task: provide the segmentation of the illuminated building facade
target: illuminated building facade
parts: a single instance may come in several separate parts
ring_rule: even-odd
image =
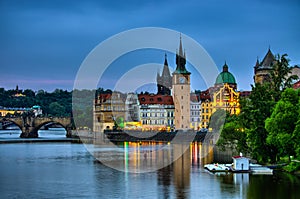
[[[125,104],[126,96],[123,94],[119,92],[115,92],[111,93],[105,93],[99,94],[95,100],[94,99],[93,122],[93,131],[98,132],[103,132],[103,130],[108,129],[113,129],[114,126],[116,121],[124,121],[125,115]]]
[[[23,112],[33,110],[30,108],[18,108],[4,107],[0,106],[0,116],[4,117],[8,115],[13,115],[17,113],[18,114],[22,114]]]
[[[222,72],[217,76],[214,87],[208,89],[200,94],[201,106],[201,125],[200,123],[201,128],[208,128],[209,123],[211,115],[218,109],[222,109],[229,112],[231,114],[239,114],[240,112],[239,96],[239,92],[236,91],[237,87],[236,81],[233,75],[228,71],[228,67],[225,62]]]
[[[174,105],[172,96],[166,95],[156,94],[158,95],[150,94],[140,94],[138,95],[140,106],[140,118],[143,130],[170,130],[174,125]]]
[[[191,93],[190,96],[190,128],[195,130],[199,130],[200,126],[200,108],[201,106],[200,95],[199,95],[195,93]]]

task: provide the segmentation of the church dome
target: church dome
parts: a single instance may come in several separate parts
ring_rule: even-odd
[[[222,84],[226,83],[231,84],[236,84],[236,81],[234,76],[229,72],[228,71],[228,67],[226,63],[225,63],[223,67],[223,71],[217,76],[215,84]]]

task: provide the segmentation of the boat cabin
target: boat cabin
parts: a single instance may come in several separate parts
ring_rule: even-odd
[[[249,159],[245,157],[241,156],[236,156],[232,157],[233,159],[233,167],[232,165],[233,170],[238,171],[249,171]]]

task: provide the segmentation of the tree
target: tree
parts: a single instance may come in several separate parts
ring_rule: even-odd
[[[248,153],[247,138],[247,136],[244,130],[244,128],[243,124],[240,119],[240,116],[236,115],[231,115],[227,114],[226,121],[223,128],[222,129],[220,137],[218,141],[217,145],[223,150],[228,147],[237,152],[239,152]]]
[[[23,91],[23,94],[27,96],[28,97],[32,97],[30,98],[35,97],[35,92],[29,89],[27,89]]]
[[[292,69],[289,65],[289,61],[291,61],[286,57],[289,55],[285,54],[284,54],[281,56],[278,54],[275,59],[276,59],[274,66],[273,64],[273,69],[270,74],[271,76],[271,84],[273,88],[275,101],[278,101],[280,97],[282,90],[283,92],[286,88],[290,88],[292,87],[292,83],[293,81],[298,79],[298,76],[296,75],[290,75]]]
[[[225,110],[221,109],[217,109],[212,115],[210,118],[209,123],[209,128],[212,128],[214,132],[221,133],[221,131],[224,125],[226,117],[226,115],[228,115]]]
[[[294,133],[299,134],[293,130],[295,129],[297,123],[299,112],[299,108],[298,104],[299,98],[297,91],[289,88],[282,93],[281,98],[276,104],[275,108],[271,115],[265,122],[265,127],[268,132],[267,143],[270,145],[276,146],[277,150],[279,156],[283,157],[284,156],[296,155],[296,150],[295,148],[298,143],[294,142],[299,140],[295,139]]]
[[[54,116],[63,116],[65,113],[65,109],[62,105],[57,102],[52,102],[51,104],[50,102],[49,109],[49,113]]]
[[[268,161],[269,157],[274,161],[274,157],[272,155],[274,151],[274,147],[267,144],[266,140],[268,133],[265,128],[265,120],[270,116],[275,103],[273,99],[273,93],[270,84],[256,84],[254,88],[252,85],[252,91],[249,97],[249,101],[246,102],[247,106],[242,107],[241,112],[241,117],[245,120],[243,125],[247,136],[247,142],[248,146],[253,158],[257,159],[260,162],[264,162]]]
[[[294,141],[294,147],[296,155],[298,158],[299,160],[300,156],[300,113],[298,110],[298,118],[295,129],[294,129],[293,133],[292,138]],[[298,108],[300,105],[300,104],[298,104]]]

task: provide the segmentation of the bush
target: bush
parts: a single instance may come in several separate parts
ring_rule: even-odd
[[[284,170],[291,173],[295,172],[299,170],[300,170],[300,162],[290,162],[288,165],[283,167]]]

